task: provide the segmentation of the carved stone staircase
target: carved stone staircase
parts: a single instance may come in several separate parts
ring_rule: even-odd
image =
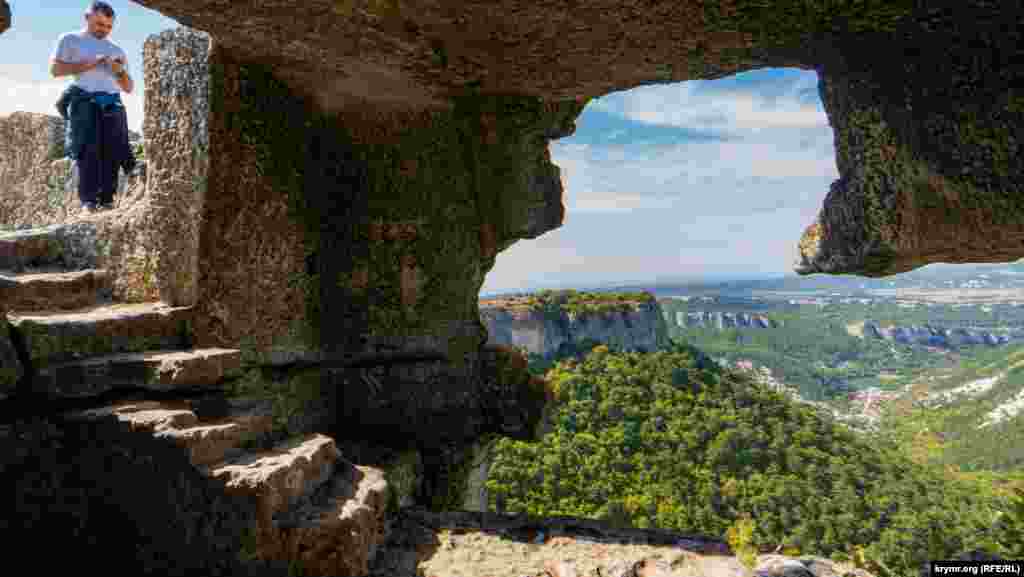
[[[116,417],[141,434],[152,435],[180,447],[201,474],[223,481],[226,492],[255,497],[257,522],[245,552],[250,559],[299,565],[305,575],[365,575],[377,545],[385,539],[385,515],[388,487],[381,470],[345,462],[333,439],[316,433],[266,446],[273,420],[267,404],[217,396],[226,377],[236,376],[242,368],[240,350],[214,348],[198,349],[191,347],[191,307],[173,307],[163,303],[115,303],[112,298],[112,278],[97,263],[88,235],[77,235],[65,225],[56,226],[0,234],[0,299],[28,374],[18,390],[45,399],[116,398],[121,391],[130,398],[151,390],[155,394],[177,393],[174,400],[108,401],[96,408],[68,410],[63,416],[74,420]]]

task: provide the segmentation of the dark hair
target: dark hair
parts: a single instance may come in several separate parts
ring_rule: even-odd
[[[88,13],[101,13],[112,19],[115,17],[114,9],[106,2],[98,0],[91,2]]]

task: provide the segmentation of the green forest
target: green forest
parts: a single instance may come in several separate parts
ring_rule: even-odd
[[[573,316],[583,314],[600,314],[616,310],[628,311],[637,303],[653,303],[656,299],[648,292],[582,292],[571,289],[556,290],[549,289],[539,291],[526,297],[526,305],[542,311],[550,311],[556,318],[563,310]]]
[[[870,438],[823,419],[813,410],[759,384],[745,374],[721,368],[707,352],[677,341],[670,349],[651,353],[616,353],[600,345],[553,364],[531,358],[531,371],[545,373],[558,398],[548,409],[541,441],[531,443],[502,439],[496,443],[487,485],[490,510],[590,517],[633,527],[658,527],[727,538],[742,560],[781,547],[786,554],[811,554],[855,562],[877,575],[917,575],[922,564],[977,548],[1011,558],[1024,556],[1024,493],[1013,494],[1007,479],[1021,485],[1020,473],[966,473],[951,465],[927,465],[927,457],[915,459],[905,431]],[[794,343],[791,362],[800,362]]]
[[[819,401],[833,400],[854,391],[872,387],[894,391],[909,384],[925,369],[952,368],[991,351],[983,344],[947,351],[857,336],[849,329],[868,318],[884,324],[954,326],[964,323],[977,327],[993,326],[1000,322],[1016,322],[1002,315],[995,316],[977,308],[959,308],[940,306],[907,309],[889,305],[833,305],[819,306],[778,306],[758,312],[782,325],[771,329],[682,327],[669,322],[669,334],[673,339],[688,342],[716,358],[723,358],[730,362],[744,358],[771,369],[776,378],[797,389],[804,399]],[[687,313],[691,308],[683,301],[662,301],[663,310],[674,318],[676,312]],[[696,310],[720,310],[695,305]]]

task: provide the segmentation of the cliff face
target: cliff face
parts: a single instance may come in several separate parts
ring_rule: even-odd
[[[741,312],[701,311],[685,312],[677,311],[674,318],[666,317],[666,321],[681,327],[695,326],[700,327],[712,327],[721,330],[725,328],[777,328],[780,323],[761,314]]]
[[[914,344],[950,348],[974,345],[1001,346],[1017,340],[1020,336],[1003,332],[996,333],[988,331],[959,327],[954,329],[924,325],[882,325],[874,321],[869,320],[864,323],[864,335],[874,338],[888,340],[906,344]]]
[[[519,308],[509,309],[498,306],[483,306],[479,314],[487,330],[488,343],[524,347],[528,352],[552,357],[564,345],[571,344],[578,345],[589,339],[605,344],[617,350],[642,351],[652,352],[668,344],[667,331],[660,307],[654,302],[634,304],[630,310],[575,314],[562,309],[555,313],[543,310]]]

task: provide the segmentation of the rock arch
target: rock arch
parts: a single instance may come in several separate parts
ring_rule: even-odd
[[[368,402],[363,420],[417,434],[410,416],[472,436],[496,424],[465,417],[483,410],[480,381],[484,335],[477,308],[477,292],[498,251],[561,225],[564,214],[558,168],[549,161],[547,141],[572,133],[574,120],[590,97],[645,84],[716,78],[764,66],[816,69],[823,102],[834,130],[840,178],[832,185],[818,219],[803,234],[798,272],[884,276],[935,262],[1000,262],[1024,257],[1024,196],[1021,192],[1024,99],[1014,87],[1020,85],[1020,7],[979,1],[938,8],[902,0],[851,2],[651,2],[642,7],[615,2],[428,5],[398,0],[226,5],[215,0],[136,0],[140,4],[209,34],[209,120],[201,127],[194,111],[180,110],[182,137],[165,150],[191,158],[205,129],[210,163],[193,167],[190,186],[203,198],[188,209],[168,209],[196,250],[183,252],[161,275],[161,294],[176,304],[194,304],[202,314],[196,330],[199,345],[242,345],[251,359],[282,363],[384,351],[443,353],[450,361],[440,372],[413,364],[388,376],[396,398]],[[190,59],[168,51],[169,73]],[[149,186],[162,182],[154,170]]]

